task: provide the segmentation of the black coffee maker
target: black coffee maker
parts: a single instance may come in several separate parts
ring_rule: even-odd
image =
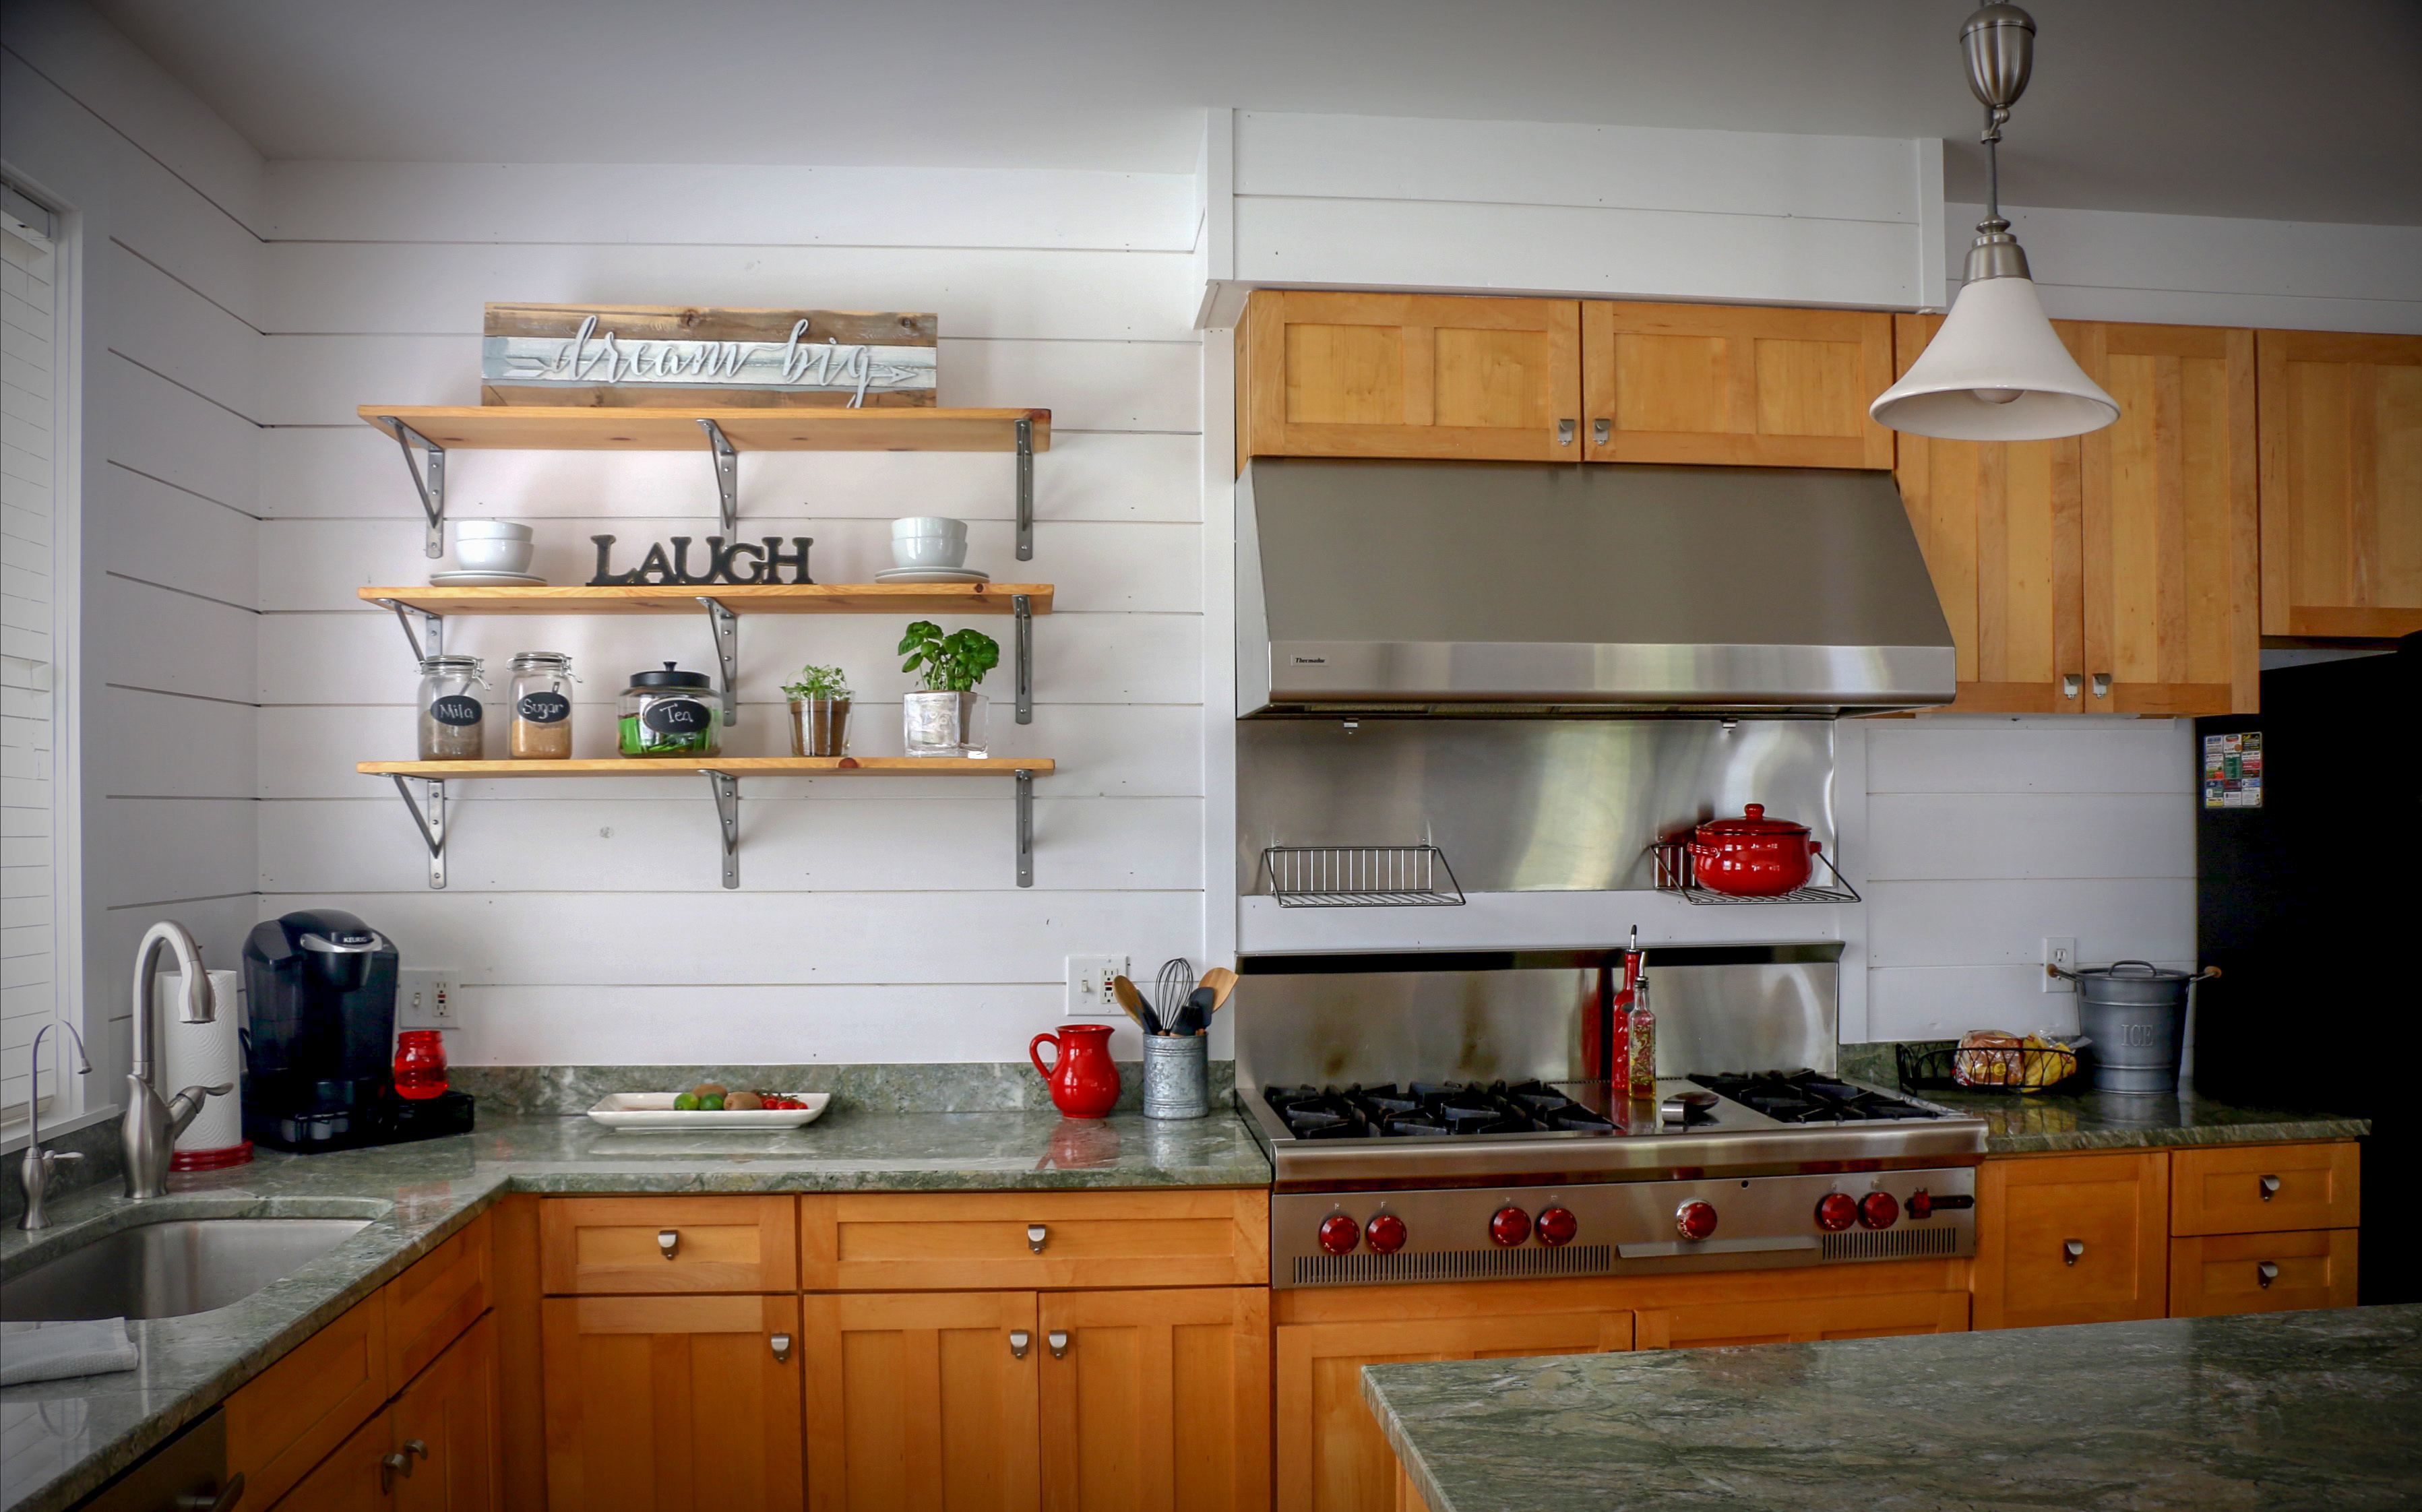
[[[247,993],[244,1132],[257,1143],[307,1154],[470,1131],[474,1103],[468,1095],[450,1090],[432,1099],[407,1100],[395,1093],[392,1072],[400,955],[392,942],[351,913],[322,908],[293,912],[253,928],[243,951]]]

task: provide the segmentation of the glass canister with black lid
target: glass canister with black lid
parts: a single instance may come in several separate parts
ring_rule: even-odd
[[[576,680],[571,671],[571,657],[564,653],[527,652],[514,654],[510,664],[511,712],[510,726],[510,754],[516,760],[569,760],[573,754],[571,684]]]
[[[486,686],[481,659],[466,655],[436,655],[424,658],[420,666],[418,754],[420,761],[480,760],[484,756],[484,708],[475,689]]]
[[[637,672],[618,700],[620,753],[627,758],[705,757],[719,754],[719,709],[706,673],[679,670],[675,662],[667,661],[661,669]]]

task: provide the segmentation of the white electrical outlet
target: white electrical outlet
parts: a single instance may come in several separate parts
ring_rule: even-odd
[[[459,1030],[464,1027],[463,1008],[456,972],[426,969],[405,969],[399,971],[397,1023],[399,1029]]]
[[[1129,972],[1126,957],[1108,955],[1070,955],[1066,957],[1066,990],[1064,1016],[1092,1018],[1123,1016],[1124,1011],[1119,1006],[1112,985],[1113,977]]]
[[[2042,963],[2045,968],[2039,989],[2044,993],[2074,993],[2074,984],[2068,981],[2052,975],[2050,968],[2074,972],[2077,963],[2077,938],[2073,937],[2047,937],[2042,938]]]

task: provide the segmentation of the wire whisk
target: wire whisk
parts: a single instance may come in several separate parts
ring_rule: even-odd
[[[1163,1032],[1175,1032],[1179,1014],[1184,1010],[1197,984],[1195,972],[1189,961],[1182,957],[1168,960],[1161,968],[1156,984],[1153,1005],[1163,1026]]]

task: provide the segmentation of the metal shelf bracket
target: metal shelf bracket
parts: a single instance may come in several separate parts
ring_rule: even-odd
[[[1014,620],[1014,659],[1015,723],[1022,725],[1030,724],[1032,719],[1032,620],[1030,595],[1015,593],[1013,597]]]
[[[442,890],[448,884],[444,851],[447,838],[445,808],[445,781],[437,779],[422,780],[426,794],[426,811],[415,802],[405,777],[399,774],[390,774],[396,788],[422,836],[430,858],[429,888]]]
[[[409,474],[420,497],[428,522],[425,556],[433,559],[443,555],[445,512],[445,450],[393,416],[381,417],[382,423],[391,428],[401,449]],[[425,477],[422,467],[414,464],[413,449],[416,445],[423,449],[426,461]]]
[[[1033,887],[1033,824],[1032,770],[1017,769],[1014,773],[1016,885],[1021,889]]]
[[[723,536],[728,541],[736,539],[738,504],[737,492],[737,458],[735,449],[715,419],[700,417],[697,421],[703,431],[713,452],[715,476],[719,498],[720,521]]]
[[[1015,555],[1018,560],[1030,560],[1033,554],[1033,433],[1031,417],[1021,417],[1014,422],[1016,468]]]
[[[416,666],[431,657],[442,654],[443,641],[443,618],[435,614],[413,609],[394,599],[381,598],[374,602],[392,610],[412,650]],[[417,613],[421,621],[423,628],[421,634],[416,635],[411,620]]]
[[[721,717],[725,727],[735,725],[739,710],[738,698],[739,670],[738,651],[738,616],[712,595],[699,595],[698,600],[707,610],[712,625],[714,644],[721,673]]]
[[[701,769],[703,775],[709,779],[717,810],[722,853],[721,886],[727,890],[736,890],[739,885],[737,859],[739,841],[739,780],[736,775]]]

